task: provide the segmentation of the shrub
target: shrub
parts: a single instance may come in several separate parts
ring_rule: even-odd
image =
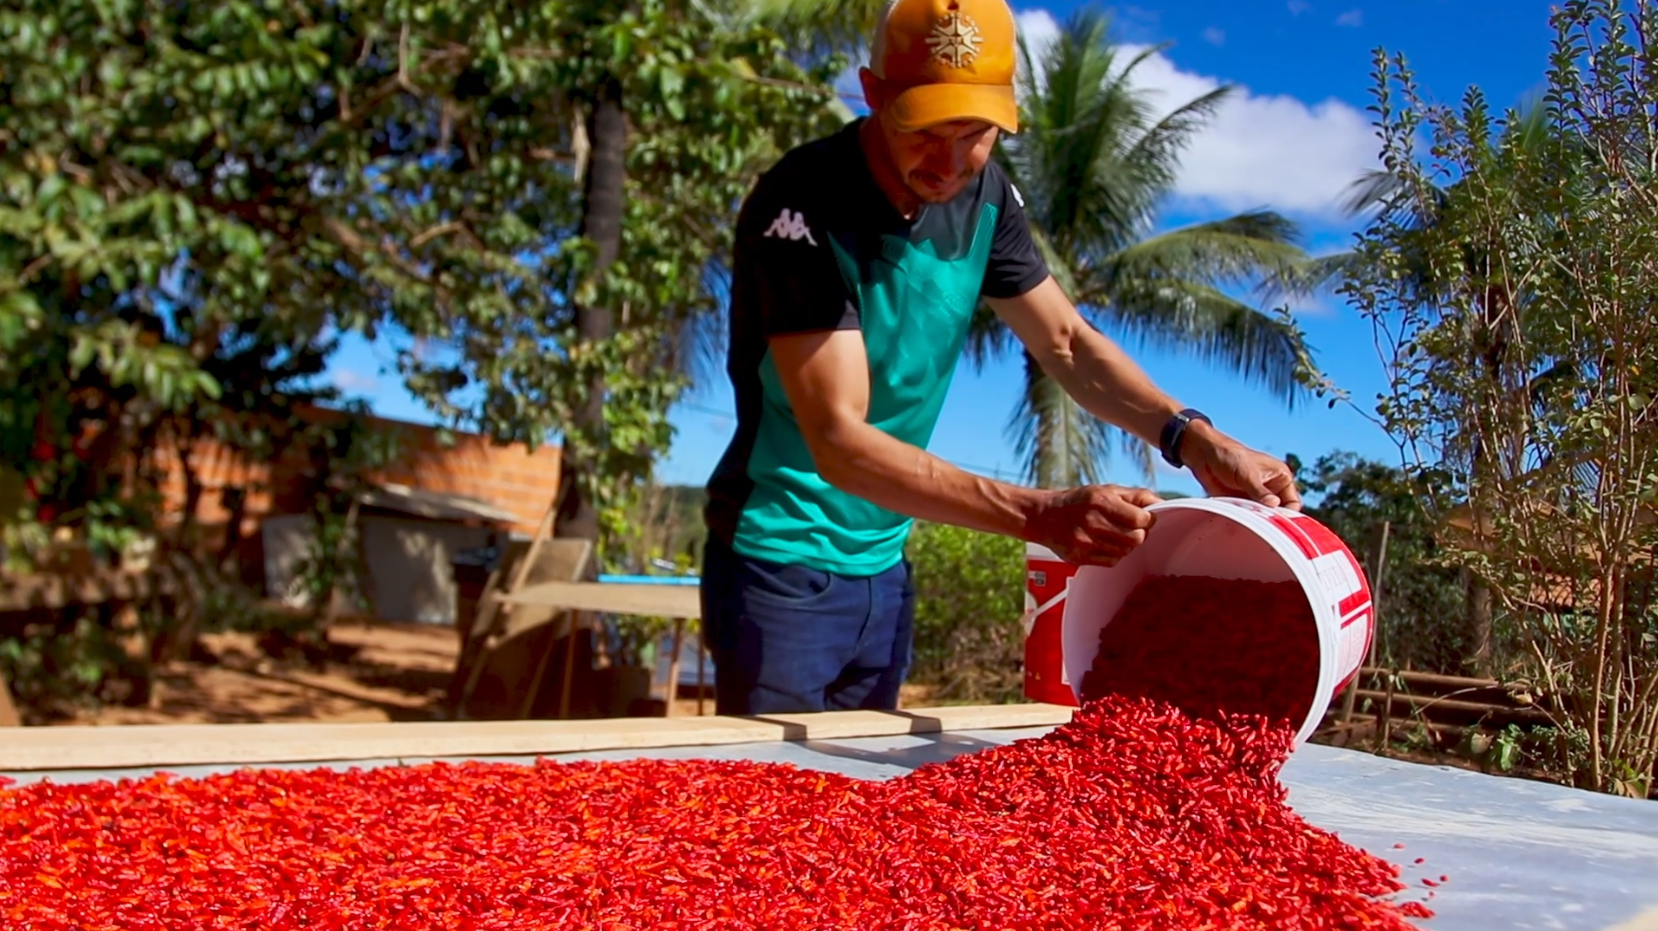
[[[1023,611],[1025,575],[1023,545],[1019,540],[946,525],[917,523],[908,547],[916,591],[915,656],[910,680],[936,688],[932,698],[943,703],[1014,702],[1022,697],[1023,635],[1019,620]]]

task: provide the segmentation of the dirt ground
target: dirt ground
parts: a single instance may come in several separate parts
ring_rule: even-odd
[[[262,651],[250,634],[209,634],[202,639],[203,652],[196,661],[178,663],[159,674],[149,708],[109,707],[58,723],[67,726],[186,723],[437,721],[460,645],[453,627],[410,623],[349,621],[336,625],[329,633],[330,657],[317,668],[301,662],[275,662]],[[901,703],[909,708],[925,705],[927,688],[907,685]],[[676,702],[675,715],[697,715],[698,705],[694,697]],[[711,695],[701,709],[708,715],[714,712]]]

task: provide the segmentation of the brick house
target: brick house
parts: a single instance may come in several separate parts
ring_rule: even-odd
[[[530,452],[523,444],[497,445],[481,435],[451,431],[452,444],[444,444],[435,428],[382,418],[369,418],[374,427],[392,432],[398,439],[398,460],[370,478],[380,487],[359,499],[361,533],[374,591],[368,594],[376,615],[388,619],[453,623],[455,592],[449,564],[461,551],[533,535],[558,489],[560,449],[549,444]],[[267,462],[249,461],[235,450],[210,439],[198,442],[189,453],[199,481],[193,506],[204,541],[223,541],[221,552],[234,552],[244,581],[275,597],[293,600],[287,585],[313,534],[307,517],[308,462],[304,450],[290,450]],[[182,461],[176,449],[157,453],[164,472],[165,513],[175,522],[191,504]],[[323,408],[305,408],[300,416],[320,422],[345,415]]]

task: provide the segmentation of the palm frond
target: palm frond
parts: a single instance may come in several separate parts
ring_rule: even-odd
[[[1222,292],[1225,287],[1276,280],[1287,286],[1332,271],[1314,267],[1296,244],[1296,226],[1278,214],[1261,211],[1154,235],[1157,210],[1178,183],[1181,153],[1232,92],[1224,86],[1167,110],[1135,81],[1135,71],[1160,50],[1153,48],[1129,54],[1109,41],[1108,19],[1088,8],[1071,16],[1041,60],[1021,44],[1021,132],[999,145],[997,159],[1023,193],[1038,248],[1061,287],[1093,319],[1141,340],[1223,365],[1293,403],[1301,389],[1295,377],[1306,351],[1294,329]],[[1072,485],[1101,478],[1114,447],[1132,455],[1149,481],[1153,461],[1146,445],[1094,418],[1068,397],[1027,355],[1024,389],[1008,429],[1027,466],[1028,477],[1042,485]],[[969,342],[968,356],[981,363],[1012,344],[999,321],[981,320]]]
[[[1109,303],[1120,289],[1133,290],[1142,283],[1174,278],[1221,286],[1242,284],[1276,276],[1293,275],[1307,261],[1304,252],[1293,243],[1298,234],[1294,223],[1271,211],[1257,211],[1173,230],[1130,245],[1102,264],[1091,278],[1083,300],[1089,303]]]
[[[1107,17],[1093,9],[1084,9],[1071,16],[1041,62],[1035,61],[1028,46],[1022,48],[1022,132],[1004,143],[1000,156],[1006,170],[1029,196],[1028,210],[1035,225],[1045,229],[1061,252],[1094,261],[1129,244],[1150,229],[1156,210],[1177,182],[1180,153],[1232,90],[1224,86],[1180,105],[1160,117],[1152,95],[1136,83],[1135,70],[1160,50],[1151,47],[1129,57],[1109,41]]]
[[[1173,179],[1175,170],[1149,171],[1146,165],[1121,164],[1142,130],[1152,122],[1150,102],[1131,84],[1131,70],[1146,58],[1145,52],[1123,64],[1118,49],[1108,42],[1108,20],[1095,10],[1085,9],[1071,16],[1041,62],[1034,62],[1028,45],[1022,48],[1022,133],[1005,141],[1003,165],[1027,193],[1033,222],[1046,230],[1062,249],[1069,250],[1071,242],[1100,229],[1132,228],[1143,223],[1152,204]]]
[[[1086,275],[1077,269],[1073,269],[1068,258],[1057,249],[1045,230],[1039,227],[1033,227],[1031,231],[1032,238],[1049,272],[1067,296],[1076,301]]]
[[[1308,351],[1298,335],[1276,318],[1203,283],[1173,278],[1140,282],[1120,291],[1112,304],[1096,309],[1093,314],[1102,324],[1140,343],[1224,366],[1248,382],[1264,387],[1291,408],[1307,394],[1296,378],[1298,364]]]
[[[1307,298],[1336,287],[1359,269],[1360,258],[1355,252],[1347,251],[1307,259],[1287,268],[1279,270],[1264,277],[1256,291],[1263,304],[1276,305],[1292,298]]]
[[[1180,154],[1215,115],[1219,107],[1235,90],[1231,85],[1223,85],[1178,107],[1147,128],[1122,159],[1126,165],[1156,166],[1169,172],[1166,184],[1173,184]]]
[[[1398,174],[1385,170],[1375,169],[1366,172],[1350,184],[1341,205],[1344,212],[1351,216],[1359,216],[1370,213],[1385,214],[1407,194],[1404,181]]]

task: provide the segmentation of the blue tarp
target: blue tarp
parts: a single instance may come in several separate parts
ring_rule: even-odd
[[[695,576],[660,576],[601,574],[597,579],[602,583],[639,584],[666,585],[687,585],[694,586],[700,584],[700,579]]]

